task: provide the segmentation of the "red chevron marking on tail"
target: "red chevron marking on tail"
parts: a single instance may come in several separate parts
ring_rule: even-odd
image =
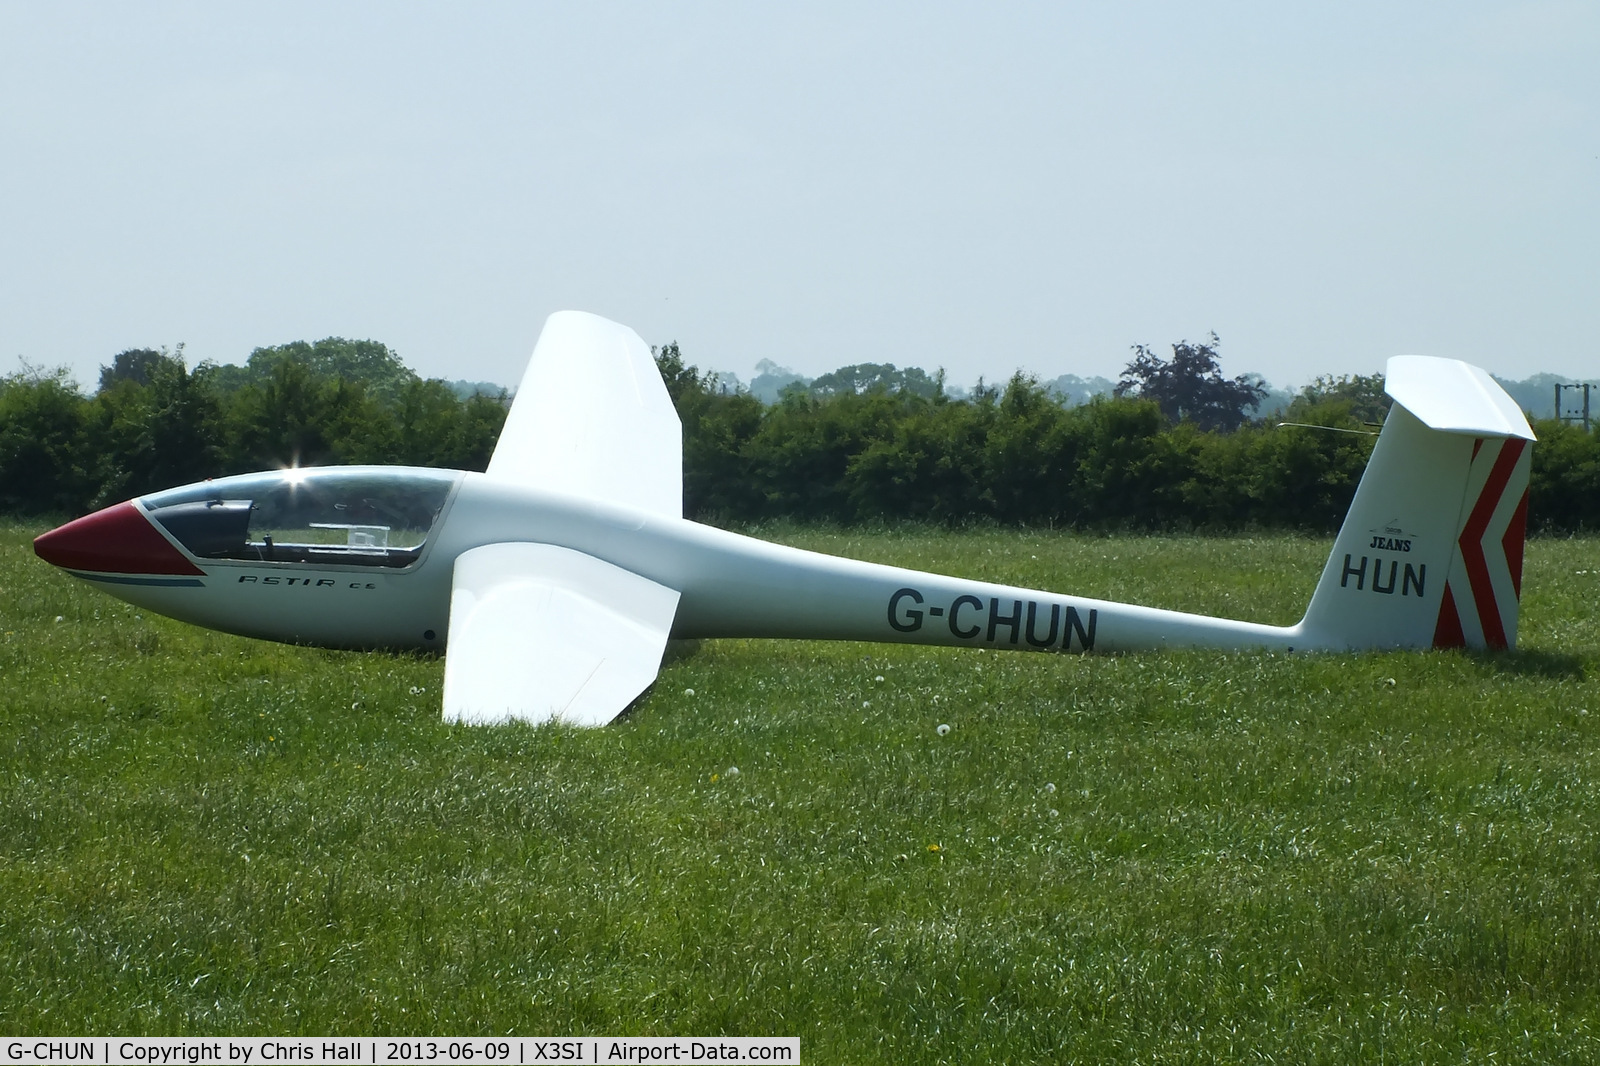
[[[1460,535],[1459,544],[1486,645],[1492,649],[1506,648],[1507,641],[1500,611],[1496,601],[1484,549],[1483,538],[1526,442],[1516,438],[1508,438],[1504,442],[1471,514]]]
[[[1502,546],[1505,553],[1514,590],[1520,601],[1520,597],[1528,503],[1528,491],[1524,490],[1517,508],[1502,539]]]
[[[1466,643],[1465,637],[1450,585],[1446,584],[1433,639],[1433,648],[1457,648],[1464,647]]]

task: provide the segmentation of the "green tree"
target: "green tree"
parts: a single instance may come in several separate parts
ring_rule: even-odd
[[[869,519],[913,518],[938,522],[954,522],[988,515],[992,503],[984,497],[985,449],[996,418],[996,399],[991,392],[970,403],[902,396],[900,410],[886,434],[870,441],[848,465],[849,493],[855,517]]]
[[[104,391],[123,381],[130,381],[140,385],[149,385],[156,369],[176,363],[183,365],[183,344],[179,343],[174,352],[170,353],[164,348],[159,350],[146,348],[125,350],[117,354],[110,365],[102,365],[98,385],[99,390]]]
[[[84,412],[83,398],[64,368],[46,372],[26,365],[22,371],[0,378],[0,507],[10,513],[38,514],[83,511],[91,494],[92,480],[85,469]]]
[[[361,385],[365,394],[389,403],[398,403],[406,387],[420,379],[402,362],[396,353],[380,342],[330,337],[314,342],[300,341],[253,349],[245,367],[224,373],[218,380],[219,386],[232,389],[265,382],[272,377],[276,367],[287,361],[303,365],[312,377],[327,380],[343,380]]]
[[[1600,529],[1600,428],[1586,432],[1580,424],[1548,419],[1533,423],[1539,441],[1533,448],[1529,495],[1529,524],[1532,529],[1551,532],[1571,532]]]
[[[899,369],[893,364],[860,363],[839,368],[812,380],[807,387],[814,395],[829,396],[849,393],[860,394],[876,390],[902,392],[932,398],[943,393],[943,372],[933,377],[918,367]]]
[[[1182,488],[1182,501],[1199,526],[1222,529],[1249,527],[1291,527],[1322,533],[1336,530],[1346,514],[1376,437],[1363,434],[1321,432],[1296,427],[1246,426],[1232,434],[1196,434],[1193,439],[1193,472]]]
[[[1072,512],[1062,517],[1070,525],[1094,528],[1155,528],[1174,513],[1181,514],[1181,486],[1191,469],[1182,460],[1184,449],[1175,449],[1163,413],[1153,400],[1120,397],[1096,398],[1073,410],[1072,431],[1077,436],[1074,504]]]
[[[274,363],[264,381],[241,388],[231,399],[228,410],[230,468],[240,470],[353,462],[384,462],[396,453],[398,434],[393,414],[367,394],[362,383],[341,378],[330,380],[317,376],[305,362],[288,358]]]
[[[686,513],[726,519],[759,517],[762,512],[763,495],[756,482],[748,449],[762,422],[765,407],[748,392],[723,392],[714,372],[701,372],[697,366],[686,362],[676,341],[651,350],[683,426],[684,496]]]
[[[460,469],[482,471],[486,469],[508,414],[509,402],[503,389],[497,395],[473,394],[462,405],[460,418],[456,428],[449,466]]]
[[[781,401],[766,411],[761,426],[748,445],[752,471],[765,497],[764,509],[768,514],[818,517],[838,521],[849,521],[856,511],[847,477],[854,459],[875,442],[888,439],[905,404],[901,398],[881,390],[861,394],[845,393],[822,399],[793,389],[786,391]]]
[[[433,379],[413,381],[406,386],[395,409],[398,437],[395,461],[407,465],[459,468],[463,405],[444,381]]]
[[[203,364],[191,373],[180,358],[165,358],[151,366],[143,384],[133,376],[123,377],[101,390],[87,408],[87,429],[95,457],[96,502],[102,505],[160,489],[195,481],[222,472],[224,432],[221,403],[210,381],[210,366]]]
[[[993,407],[992,425],[985,438],[982,473],[982,492],[994,517],[1009,523],[1063,519],[1071,510],[1080,436],[1071,432],[1071,417],[1036,378],[1020,373],[1014,375]]]
[[[1285,414],[1285,420],[1308,422],[1320,425],[1359,427],[1364,425],[1376,428],[1385,420],[1391,402],[1384,391],[1385,380],[1382,374],[1366,375],[1320,375],[1302,389]]]
[[[685,361],[678,342],[672,341],[664,345],[651,348],[652,355],[669,395],[681,419],[695,415],[713,393],[715,381],[714,374],[701,372],[697,367]]]

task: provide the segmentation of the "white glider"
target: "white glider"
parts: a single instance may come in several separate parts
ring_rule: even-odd
[[[38,556],[124,600],[187,622],[253,637],[333,647],[446,649],[443,715],[449,720],[607,723],[641,695],[656,677],[668,637],[752,637],[838,639],[1070,652],[1199,647],[1296,651],[1513,645],[1516,637],[1532,433],[1518,406],[1481,370],[1458,361],[1410,355],[1389,360],[1386,384],[1394,403],[1305,616],[1293,627],[1262,625],[1012,587],[862,562],[781,546],[685,520],[681,512],[681,426],[647,347],[632,330],[587,313],[559,312],[547,320],[486,473],[398,467],[301,468],[219,478],[130,500],[73,521],[35,539]]]

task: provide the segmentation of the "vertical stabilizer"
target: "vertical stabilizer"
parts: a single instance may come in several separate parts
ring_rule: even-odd
[[[1404,355],[1389,361],[1385,389],[1395,401],[1301,626],[1309,646],[1330,648],[1429,647],[1505,648],[1515,644],[1533,433],[1515,403],[1481,369],[1453,360]]]

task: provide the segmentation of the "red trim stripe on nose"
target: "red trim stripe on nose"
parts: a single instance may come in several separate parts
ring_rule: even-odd
[[[121,574],[204,575],[204,571],[198,568],[165,538],[131,502],[123,502],[77,519],[34,539],[34,553],[47,562],[66,569]]]

